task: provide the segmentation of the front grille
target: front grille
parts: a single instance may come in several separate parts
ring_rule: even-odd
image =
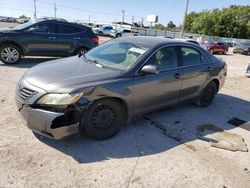
[[[37,93],[37,92],[28,88],[25,87],[17,90],[18,97],[24,101],[29,99],[34,95]]]

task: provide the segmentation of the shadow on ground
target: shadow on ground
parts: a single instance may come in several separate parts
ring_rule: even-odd
[[[56,57],[26,57],[28,58],[23,58],[19,63],[15,64],[7,64],[1,63],[0,66],[16,67],[19,68],[30,68],[41,63],[52,60],[57,59]]]
[[[197,132],[197,126],[204,124],[212,124],[222,129],[227,130],[236,128],[226,122],[233,117],[237,117],[250,122],[250,102],[224,94],[218,94],[212,104],[206,108],[200,108],[190,104],[181,105],[145,115],[144,117],[135,120],[123,129],[114,137],[110,139],[102,141],[92,139],[84,135],[60,141],[55,141],[41,137],[39,140],[48,145],[70,156],[80,163],[84,163],[99,162],[113,158],[117,159],[151,155],[161,153],[173,148],[179,145],[198,139]],[[246,125],[243,129],[250,131],[250,127]],[[169,134],[164,134],[164,128],[169,131]],[[163,129],[159,128],[157,125],[163,126]]]

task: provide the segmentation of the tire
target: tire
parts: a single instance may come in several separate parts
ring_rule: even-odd
[[[8,64],[15,64],[19,62],[21,58],[21,53],[20,49],[16,46],[11,44],[6,44],[8,45],[3,45],[0,49],[0,59],[3,63]]]
[[[201,94],[196,102],[196,106],[197,105],[201,107],[206,107],[210,105],[214,98],[218,90],[216,83],[213,81],[209,83],[203,90]]]
[[[99,31],[98,34],[99,36],[103,36],[104,35],[103,32]]]
[[[84,128],[87,134],[88,135],[96,139],[107,139],[117,134],[122,127],[125,121],[124,110],[121,104],[118,102],[114,100],[107,100],[103,99],[105,100],[101,100],[94,102],[86,114],[84,124]]]
[[[227,50],[223,50],[225,51],[222,53],[226,55],[228,51]]]
[[[116,38],[118,38],[122,36],[119,32],[117,35],[116,33]]]
[[[75,51],[74,55],[76,55],[80,53],[85,53],[89,50],[88,49],[84,47],[81,47],[76,50]]]

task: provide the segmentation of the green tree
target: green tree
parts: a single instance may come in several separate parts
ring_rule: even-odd
[[[167,25],[167,29],[175,29],[176,27],[176,25],[172,22],[174,21],[169,21]]]
[[[192,12],[187,15],[186,20],[185,27],[185,31],[201,34],[215,36],[224,37],[243,38],[250,39],[250,6],[229,6],[231,7],[220,9],[214,9],[210,11],[206,10],[202,12],[198,13]]]
[[[28,17],[24,15],[22,15],[18,17],[21,18],[19,19],[26,18]]]
[[[165,30],[165,26],[162,24],[158,23],[159,24],[155,24],[154,28],[153,26],[154,29]]]

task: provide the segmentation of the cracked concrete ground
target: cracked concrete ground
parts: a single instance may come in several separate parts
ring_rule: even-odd
[[[109,140],[101,141],[94,140],[84,135],[60,141],[55,141],[34,136],[22,123],[17,113],[14,101],[14,95],[16,82],[26,70],[35,65],[49,59],[45,58],[25,58],[21,64],[9,66],[0,63],[0,123],[0,187],[116,187],[209,187],[248,188],[250,184],[250,152],[234,152],[211,147],[207,142],[197,139],[197,126],[204,124],[212,124],[229,132],[235,133],[244,138],[246,144],[250,145],[250,126],[234,127],[226,122],[233,117],[237,117],[246,121],[250,121],[250,80],[243,75],[250,60],[250,56],[230,55],[218,55],[228,63],[228,76],[225,86],[216,97],[212,105],[206,108],[199,108],[191,104],[180,105],[146,115],[137,119],[122,129],[119,134]],[[163,130],[168,130],[165,134]]]

